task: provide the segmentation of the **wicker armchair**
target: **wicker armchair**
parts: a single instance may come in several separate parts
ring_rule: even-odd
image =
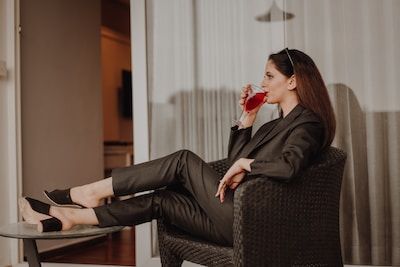
[[[235,192],[234,199],[234,242],[233,247],[224,247],[192,237],[179,231],[159,220],[158,227],[160,254],[162,265],[167,267],[178,266],[185,260],[208,266],[272,266],[276,267],[285,266],[342,266],[339,226],[339,206],[341,182],[346,156],[345,152],[339,149],[331,147],[311,166],[297,178],[289,183],[282,183],[263,178],[252,179],[241,184]],[[228,167],[225,160],[209,163],[223,175]]]

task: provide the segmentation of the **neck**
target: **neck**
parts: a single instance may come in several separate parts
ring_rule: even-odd
[[[296,98],[292,98],[287,100],[288,101],[282,102],[279,104],[281,108],[283,113],[283,117],[287,117],[285,116],[290,113],[299,103],[298,98],[297,100],[297,96]]]

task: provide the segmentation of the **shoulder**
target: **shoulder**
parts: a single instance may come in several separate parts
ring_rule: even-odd
[[[304,108],[302,108],[302,110],[300,113],[293,122],[293,126],[304,124],[321,125],[322,127],[322,122],[320,118],[313,112],[308,109]]]
[[[322,139],[324,132],[324,126],[322,122],[316,114],[311,111],[307,109],[303,108],[303,109],[296,118],[292,122],[288,127],[288,131],[289,135],[293,135],[297,136],[298,135],[302,136],[306,135],[308,136],[312,136],[316,139]]]

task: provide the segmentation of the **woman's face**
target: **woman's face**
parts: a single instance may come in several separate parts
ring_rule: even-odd
[[[272,104],[280,103],[284,101],[289,95],[291,91],[290,83],[290,79],[277,70],[275,65],[272,60],[268,60],[266,65],[264,77],[261,85],[263,90],[267,92],[267,103]]]

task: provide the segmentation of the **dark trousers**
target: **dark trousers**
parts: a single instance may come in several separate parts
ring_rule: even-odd
[[[115,196],[123,196],[145,191],[154,190],[154,192],[120,201],[116,201],[106,205],[94,208],[100,227],[119,225],[129,226],[151,221],[161,217],[167,222],[195,236],[224,245],[233,245],[233,192],[228,189],[223,204],[215,196],[221,176],[198,156],[187,150],[182,150],[161,158],[133,166],[114,170],[112,174],[113,189]]]

